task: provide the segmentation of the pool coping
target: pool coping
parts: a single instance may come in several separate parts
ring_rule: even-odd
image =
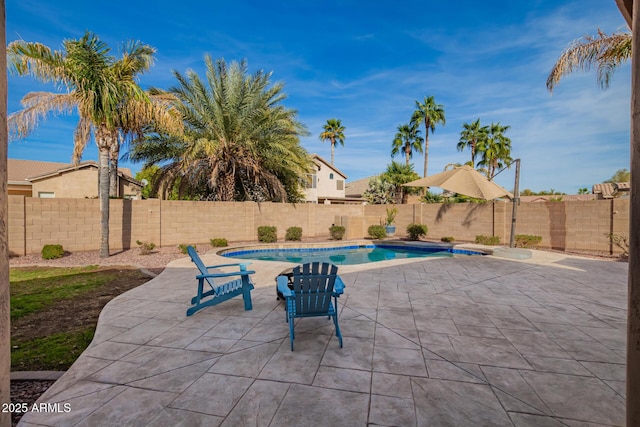
[[[466,255],[491,255],[491,248],[482,248],[475,246],[468,246],[464,244],[458,244],[434,242],[394,240],[371,240],[359,239],[357,240],[336,241],[316,243],[289,242],[283,243],[271,243],[240,245],[226,248],[216,251],[215,254],[226,258],[234,258],[224,254],[238,252],[244,254],[271,250],[306,249],[354,249],[362,247],[367,248],[372,248],[377,246],[398,249],[405,247],[410,248],[418,248],[423,247],[436,248],[440,248],[453,254]]]

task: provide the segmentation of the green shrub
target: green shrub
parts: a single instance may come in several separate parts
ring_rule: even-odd
[[[212,247],[224,247],[228,246],[228,242],[227,239],[223,238],[214,238],[209,240]]]
[[[187,254],[188,248],[188,246],[193,246],[195,250],[196,249],[196,245],[180,244],[176,246],[180,251],[181,253],[186,254]]]
[[[141,255],[146,255],[151,254],[153,250],[156,246],[154,243],[150,242],[143,242],[139,240],[136,240],[136,244],[139,246]]]
[[[498,245],[500,242],[500,237],[498,236],[491,236],[477,235],[475,238],[475,243],[478,244],[493,246]]]
[[[450,243],[455,241],[455,238],[452,236],[444,236],[446,237],[442,237],[441,240],[443,242]]]
[[[63,257],[64,253],[63,246],[58,244],[51,244],[47,245],[44,245],[42,249],[41,254],[43,259],[55,259]]]
[[[288,241],[300,241],[302,237],[302,233],[303,231],[301,227],[291,227],[286,230],[285,240]]]
[[[397,208],[386,208],[386,214],[385,225],[390,226],[395,220],[395,218],[398,212]]]
[[[277,241],[277,227],[273,226],[259,226],[258,229],[258,241],[265,243],[272,243]]]
[[[370,225],[368,229],[368,233],[371,238],[376,239],[382,239],[386,237],[387,236],[385,227],[381,225]]]
[[[329,229],[331,238],[335,240],[342,240],[344,236],[346,230],[344,226],[340,226],[332,225]]]
[[[422,224],[410,224],[409,226],[408,224],[406,231],[410,240],[418,240],[422,236],[426,236],[428,231],[428,229],[426,225]]]
[[[515,237],[515,246],[523,248],[532,248],[537,246],[541,242],[542,236],[532,235],[516,234]]]

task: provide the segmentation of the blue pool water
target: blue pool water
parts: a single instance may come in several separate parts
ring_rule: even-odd
[[[363,246],[347,246],[328,248],[293,248],[271,249],[239,249],[220,254],[226,257],[254,260],[279,261],[297,263],[320,262],[328,262],[339,265],[351,265],[397,259],[433,257],[451,257],[456,254],[467,255],[483,255],[479,252],[435,246],[404,246],[382,245],[365,245]]]

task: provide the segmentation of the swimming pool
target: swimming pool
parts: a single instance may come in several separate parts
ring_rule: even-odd
[[[339,265],[352,265],[398,259],[434,257],[452,257],[456,255],[484,255],[480,252],[435,245],[415,245],[367,244],[365,245],[351,245],[327,247],[312,247],[304,248],[298,247],[282,248],[240,248],[223,251],[220,255],[227,257],[252,260],[281,261],[294,263],[327,262]]]

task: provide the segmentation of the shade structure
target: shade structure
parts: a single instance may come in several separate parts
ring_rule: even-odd
[[[416,187],[438,187],[456,193],[479,199],[492,200],[501,197],[513,198],[513,195],[505,189],[487,178],[468,165],[466,165],[446,171],[404,184],[403,186]]]

